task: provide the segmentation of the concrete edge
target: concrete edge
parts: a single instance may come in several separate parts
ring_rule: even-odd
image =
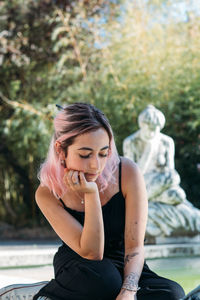
[[[53,263],[53,258],[58,248],[57,246],[43,249],[31,247],[24,249],[20,246],[13,249],[11,245],[10,249],[0,249],[0,268],[12,267],[29,266],[47,265]],[[145,245],[145,259],[150,259],[172,257],[196,256],[200,256],[200,243],[188,244],[177,244],[171,245],[173,244],[159,245]]]

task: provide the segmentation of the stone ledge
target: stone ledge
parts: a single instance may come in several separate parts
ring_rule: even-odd
[[[46,245],[45,248],[39,245],[35,246],[28,245],[24,250],[22,246],[16,246],[12,248],[12,246],[4,248],[5,247],[0,247],[0,268],[12,267],[27,266],[32,266],[45,265],[52,264],[54,255],[57,250],[59,245],[51,246],[53,245]],[[189,244],[177,244],[155,245],[145,245],[145,258],[148,259],[162,258],[171,257],[200,256],[200,243],[191,243]]]
[[[200,243],[192,243],[188,244],[180,244],[152,245],[145,245],[145,258],[148,259],[160,258],[173,257],[195,256],[199,256],[200,254]]]
[[[5,267],[29,266],[33,266],[44,265],[52,264],[53,260],[53,257],[57,250],[57,248],[53,249],[34,249],[20,250],[22,249],[14,250],[1,250],[0,253],[0,268]]]
[[[158,245],[165,244],[189,244],[200,243],[200,235],[198,234],[199,235],[189,236],[185,236],[167,237],[146,237],[145,242],[145,244],[153,244]]]

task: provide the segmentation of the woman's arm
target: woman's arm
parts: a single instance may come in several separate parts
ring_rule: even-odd
[[[126,200],[125,231],[125,246],[124,279],[121,291],[116,300],[129,299],[133,299],[134,295],[136,294],[138,286],[138,282],[142,271],[144,262],[144,240],[147,218],[148,205],[145,185],[143,177],[140,172],[138,167],[132,162],[128,159],[122,158],[122,191]]]
[[[100,260],[103,258],[104,244],[104,229],[101,205],[99,197],[99,192],[97,187],[95,183],[88,183],[85,179],[84,175],[82,174],[81,181],[79,185],[79,190],[84,190],[85,213],[84,226],[83,226],[71,215],[65,210],[59,200],[51,193],[47,187],[41,187],[40,185],[36,192],[36,201],[40,209],[55,231],[62,240],[72,249],[81,256],[88,259],[95,260]]]

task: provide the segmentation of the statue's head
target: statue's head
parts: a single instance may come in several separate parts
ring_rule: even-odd
[[[163,113],[152,105],[148,105],[139,115],[138,121],[142,138],[145,140],[150,140],[154,138],[161,130],[164,127],[165,123],[165,117]]]

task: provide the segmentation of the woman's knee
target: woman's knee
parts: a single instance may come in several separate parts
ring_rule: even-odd
[[[179,300],[183,298],[185,294],[183,289],[180,284],[177,283],[177,282],[169,280],[168,283],[168,288],[170,292],[170,298],[168,299],[173,300]]]
[[[96,288],[95,287],[95,292],[98,296],[103,294],[105,296],[101,298],[104,299],[113,299],[117,296],[120,291],[122,284],[122,280],[121,276],[119,272],[112,262],[108,259],[105,258],[101,261],[93,263],[92,267],[99,276],[97,281],[96,279],[93,283]]]
[[[58,274],[57,272],[56,281],[61,286],[68,291],[75,293],[78,289],[78,294],[83,296],[89,300],[97,299],[115,299],[119,292],[121,288],[122,284],[122,279],[120,274],[118,270],[110,260],[106,258],[100,261],[92,260],[88,260],[81,258],[80,260],[75,262],[71,265],[63,268]]]
[[[185,294],[183,288],[177,283],[171,280],[165,278],[159,277],[152,280],[148,280],[141,286],[141,290],[139,290],[138,295],[138,300],[179,300],[183,298]]]

